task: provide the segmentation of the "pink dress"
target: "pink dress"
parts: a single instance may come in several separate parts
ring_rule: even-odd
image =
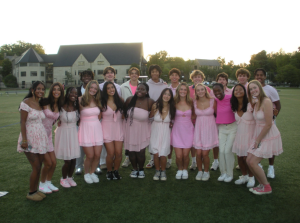
[[[151,135],[149,148],[149,152],[153,154],[158,154],[159,158],[161,156],[168,156],[170,152],[170,136],[171,132],[170,125],[170,116],[169,112],[163,121],[160,114],[158,110],[154,117],[154,121],[152,122],[151,129]]]
[[[36,110],[30,107],[26,104],[26,103],[22,102],[21,103],[19,110],[23,110],[27,112],[28,112],[28,114],[26,122],[26,135],[28,143],[32,146],[31,153],[35,153],[44,154],[47,152],[48,142],[48,137],[45,129],[42,123],[42,121],[45,117],[45,116],[42,110]],[[22,134],[20,133],[18,140],[17,151],[19,152],[23,152],[27,150],[23,150],[20,144],[22,140]]]
[[[63,108],[60,112],[60,118],[61,124],[55,131],[55,145],[54,149],[55,153],[57,159],[65,160],[69,160],[73,159],[81,157],[80,156],[80,150],[77,133],[77,126],[76,124],[79,118],[77,113],[76,111],[70,112],[66,112]]]
[[[42,122],[44,126],[47,133],[48,139],[48,148],[47,152],[53,152],[54,150],[52,138],[52,128],[54,123],[55,123],[59,116],[59,112],[55,113],[48,109],[43,110],[44,113],[46,118],[42,120]]]
[[[254,110],[253,115],[256,122],[255,128],[253,136],[252,142],[248,150],[248,153],[251,153],[257,157],[266,158],[270,158],[274,156],[272,155],[278,155],[282,153],[283,151],[282,146],[282,142],[280,132],[272,120],[272,126],[269,130],[267,134],[265,136],[261,141],[260,146],[256,149],[251,149],[254,147],[255,141],[265,125],[265,122],[264,113],[262,110],[256,111]]]
[[[237,130],[234,142],[233,143],[232,152],[238,154],[236,155],[240,157],[249,155],[248,154],[247,152],[253,139],[253,135],[255,127],[255,121],[253,115],[253,111],[252,107],[250,103],[248,103],[247,107],[247,111],[240,117],[235,111],[235,117],[237,124]]]
[[[140,108],[134,107],[134,110],[132,123],[130,126],[130,114],[131,110],[128,111],[128,116],[127,120],[128,121],[124,120],[124,149],[127,150],[137,152],[145,148],[149,145],[150,139],[151,124],[149,122],[149,112],[146,110]]]
[[[79,145],[85,147],[90,147],[103,145],[103,136],[102,127],[98,117],[100,113],[100,109],[98,107],[94,107],[92,108],[87,108],[83,109],[80,113],[80,124],[78,130],[78,137]]]
[[[119,110],[117,113],[114,111],[108,106],[107,105],[107,110],[102,112],[102,122],[103,138],[105,143],[108,143],[114,141],[123,141],[124,136],[123,133],[123,124],[122,115]]]
[[[214,99],[210,99],[210,106],[207,108],[203,110],[198,109],[197,107],[197,103],[196,99],[194,102],[195,114],[197,115],[194,134],[193,146],[195,149],[208,150],[218,146],[219,144],[218,135],[218,131],[214,115],[214,109],[213,107],[214,103]]]
[[[191,110],[184,111],[176,110],[175,120],[173,126],[171,134],[171,144],[173,147],[187,149],[192,147],[193,145],[194,132],[194,128],[193,124],[191,120],[192,110],[190,109]]]

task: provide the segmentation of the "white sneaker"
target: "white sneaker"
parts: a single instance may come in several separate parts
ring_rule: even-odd
[[[183,170],[182,175],[182,179],[188,179],[188,171],[187,170]]]
[[[226,174],[226,179],[225,177],[224,182],[231,182],[233,178],[232,176]]]
[[[154,161],[153,160],[149,160],[149,162],[146,166],[146,168],[150,168],[154,167]]]
[[[249,177],[248,180],[247,187],[250,188],[250,187],[254,187],[255,184],[255,180],[254,175],[253,177]]]
[[[128,167],[130,165],[130,161],[128,157],[126,157],[122,165],[122,167]]]
[[[196,162],[192,162],[192,163],[189,169],[192,170],[196,170],[197,166]]]
[[[42,193],[49,194],[53,192],[48,188],[48,186],[46,182],[44,183],[40,182],[39,187],[39,191],[41,191]]]
[[[154,177],[153,175],[153,180],[159,180],[161,174],[159,170],[156,170]]]
[[[86,183],[91,184],[93,183],[93,179],[92,181],[90,174],[88,173],[84,175],[84,181],[85,179]]]
[[[138,176],[138,171],[136,170],[132,170],[131,174],[130,175],[131,178],[137,178]]]
[[[243,175],[238,177],[240,178],[234,182],[236,183],[234,184],[238,185],[245,184],[247,181],[248,183],[248,175]]]
[[[257,165],[263,169],[263,167],[261,163],[257,163],[259,164]]]
[[[215,161],[212,163],[211,170],[217,170],[219,166],[219,162],[215,162]]]
[[[269,178],[273,178],[271,179],[275,178],[275,174],[274,167],[270,167],[269,165],[268,170],[267,178],[268,177]]]
[[[143,170],[141,171],[139,171],[138,174],[138,178],[145,178],[145,174]]]
[[[178,170],[175,177],[177,178],[175,179],[181,179],[182,177],[183,171],[182,170]]]
[[[91,176],[90,177],[94,183],[98,183],[99,181],[99,180],[98,176],[94,173],[93,173],[89,175]]]
[[[167,162],[166,167],[168,170],[171,166],[171,163]]]
[[[221,175],[218,179],[218,181],[224,181],[225,177],[226,179],[226,174],[224,173],[225,174],[221,174]]]
[[[210,173],[208,172],[204,172],[202,176],[202,181],[207,181],[210,177]]]
[[[49,189],[54,192],[56,192],[60,190],[52,184],[51,181],[46,181],[45,183],[47,184]]]
[[[195,179],[200,181],[202,178],[203,172],[202,171],[198,171],[198,174],[197,174]]]

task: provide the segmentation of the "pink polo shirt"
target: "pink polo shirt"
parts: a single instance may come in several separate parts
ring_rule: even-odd
[[[130,83],[129,81],[129,84],[131,89],[132,95],[134,95],[136,91],[137,87],[138,86],[132,86]]]
[[[226,96],[222,99],[224,100],[220,100],[216,98],[215,99],[217,103],[217,112],[216,123],[219,124],[230,124],[234,122],[235,122],[235,117],[233,112],[232,112],[230,100],[232,96],[233,95],[224,95]]]
[[[194,101],[195,97],[195,87],[196,86],[193,85],[189,86],[190,94],[190,96]],[[211,90],[208,86],[205,86],[209,94],[210,94]]]

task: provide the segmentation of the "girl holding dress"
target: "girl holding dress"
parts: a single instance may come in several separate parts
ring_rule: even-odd
[[[175,150],[176,158],[176,162],[178,169],[176,176],[176,179],[188,179],[188,172],[187,170],[189,162],[189,153],[193,144],[194,131],[194,127],[192,121],[195,118],[192,99],[190,98],[190,94],[188,85],[183,81],[177,88],[175,98],[176,113],[172,131],[171,134],[171,144]]]
[[[195,95],[196,100],[194,101],[194,105],[195,113],[197,117],[196,119],[195,130],[194,135],[193,146],[196,150],[196,156],[198,171],[196,178],[196,180],[201,180],[206,181],[210,178],[209,169],[210,160],[209,159],[209,154],[210,150],[218,146],[219,144],[217,127],[214,115],[214,99],[210,97],[209,92],[204,84],[201,83],[196,85],[195,90]],[[202,163],[204,163],[204,174],[202,171]]]
[[[145,148],[149,145],[150,139],[150,134],[151,126],[149,122],[149,114],[151,110],[152,106],[154,102],[149,96],[149,86],[145,83],[139,83],[134,96],[129,97],[126,101],[124,107],[124,119],[125,117],[124,126],[124,149],[129,151],[129,158],[132,165],[133,169],[130,175],[133,178],[144,178],[145,176],[144,170],[145,156]],[[139,169],[137,168],[137,164],[139,165]]]
[[[171,132],[170,125],[174,119],[176,110],[174,103],[173,94],[171,88],[165,88],[162,92],[157,102],[153,104],[152,109],[150,114],[150,118],[154,117],[154,121],[152,122],[151,129],[151,135],[149,149],[150,153],[154,155],[154,161],[156,172],[152,180],[167,180],[166,171],[167,157],[170,153],[170,136]]]
[[[43,121],[43,124],[46,130],[48,137],[48,150],[44,158],[44,166],[42,170],[41,177],[41,181],[39,186],[39,190],[47,194],[60,190],[52,184],[51,180],[56,167],[56,157],[54,151],[53,143],[52,138],[52,128],[55,123],[58,119],[59,115],[59,111],[60,111],[64,101],[64,90],[63,85],[57,82],[52,84],[50,88],[48,97],[41,100],[40,104],[46,117]]]
[[[252,143],[250,145],[248,152],[247,163],[254,176],[255,176],[259,183],[258,187],[251,188],[250,191],[254,193],[259,195],[272,193],[272,189],[270,185],[262,168],[258,166],[259,162],[264,158],[270,158],[275,155],[277,156],[283,152],[282,145],[281,135],[273,121],[273,108],[271,100],[267,97],[261,85],[257,80],[254,80],[249,83],[248,87],[248,91],[249,99],[250,103],[254,103],[253,97],[255,97],[257,102],[255,104],[253,115],[256,122]]]
[[[237,84],[233,89],[232,97],[230,101],[231,105],[231,108],[234,113],[237,124],[237,132],[233,143],[232,152],[237,154],[239,167],[242,173],[238,180],[235,181],[235,184],[239,185],[247,183],[247,187],[253,187],[255,183],[254,177],[246,162],[246,159],[248,154],[247,152],[250,146],[253,136],[255,125],[255,121],[253,115],[253,109],[251,105],[248,101],[246,90],[243,84]]]
[[[38,101],[44,96],[45,88],[44,83],[40,81],[36,81],[29,90],[29,93],[25,97],[21,103],[19,108],[21,121],[21,132],[19,136],[17,150],[18,152],[22,153],[23,151],[32,167],[32,171],[30,177],[30,187],[29,192],[26,197],[31,200],[35,201],[39,201],[46,197],[42,192],[37,191],[42,163],[44,158],[44,154],[47,153],[48,141],[48,137],[45,129],[42,123],[42,121],[45,117],[42,109]]]
[[[57,160],[58,159],[64,160],[64,164],[62,167],[62,177],[60,183],[63,187],[68,188],[77,186],[76,182],[73,179],[73,175],[76,163],[76,158],[80,158],[80,150],[77,133],[77,128],[76,124],[79,119],[79,107],[77,93],[77,89],[74,87],[69,87],[66,92],[66,96],[62,107],[60,111],[60,123],[59,127],[55,130],[55,147],[54,149]]]
[[[105,146],[107,153],[106,160],[107,170],[107,174],[106,176],[108,180],[118,180],[122,179],[118,171],[122,160],[122,156],[123,138],[124,138],[123,131],[123,121],[122,117],[124,101],[119,95],[115,86],[112,82],[108,81],[103,85],[102,98],[102,107],[103,105],[102,114],[102,118],[103,138]],[[114,166],[114,171],[111,170]]]
[[[78,131],[78,137],[79,145],[82,146],[86,156],[84,163],[84,170],[85,172],[84,179],[88,184],[100,182],[98,176],[94,173],[99,163],[103,142],[103,136],[102,127],[100,122],[102,105],[101,104],[101,95],[98,82],[96,80],[92,80],[87,84],[85,92],[82,97],[79,97],[80,123]]]

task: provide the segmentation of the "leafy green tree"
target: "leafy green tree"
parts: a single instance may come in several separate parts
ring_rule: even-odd
[[[6,87],[18,87],[17,80],[17,78],[11,74],[8,75],[3,78],[3,81]]]
[[[148,64],[147,62],[148,69],[150,65],[155,64],[159,65],[163,71],[164,65],[167,60],[168,53],[165,51],[161,51],[152,55],[148,55]]]
[[[2,76],[3,78],[8,75],[11,74],[12,68],[12,64],[10,60],[9,59],[5,59],[4,61],[3,59],[2,66]]]
[[[269,70],[269,66],[267,54],[265,50],[264,50],[260,52],[251,56],[250,63],[248,67],[247,67],[249,71],[253,73],[257,68],[263,68],[267,71]]]
[[[300,69],[298,69],[292,65],[290,64],[288,64],[278,69],[278,73],[276,77],[276,79],[277,81],[282,83],[285,82],[293,84],[295,86],[299,86],[300,82]]]

